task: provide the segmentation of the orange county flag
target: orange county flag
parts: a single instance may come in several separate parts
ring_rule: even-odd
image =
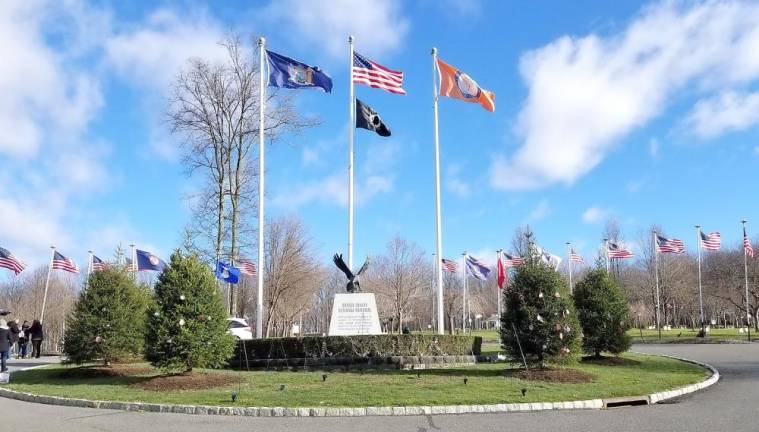
[[[482,89],[471,77],[439,59],[437,60],[440,77],[440,95],[459,99],[467,102],[478,103],[488,111],[493,112],[495,108],[495,94],[490,91]]]

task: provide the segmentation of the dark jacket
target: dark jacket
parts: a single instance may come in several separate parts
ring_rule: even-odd
[[[20,330],[17,323],[15,321],[11,321],[8,325],[10,331],[11,343],[17,343],[19,340],[19,336]]]
[[[10,330],[5,328],[0,328],[0,352],[6,352],[10,350],[11,338],[10,334]]]
[[[22,325],[20,330],[24,332],[24,333],[23,337],[19,336],[19,340],[23,345],[23,343],[27,343],[30,339],[30,325],[27,323],[22,324]]]
[[[32,340],[43,340],[44,338],[43,330],[42,325],[39,321],[35,320],[29,330],[30,335],[29,339]]]

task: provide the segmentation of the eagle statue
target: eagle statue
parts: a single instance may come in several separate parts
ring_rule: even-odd
[[[333,260],[336,266],[344,273],[348,280],[346,287],[347,293],[356,293],[361,291],[360,289],[359,276],[367,269],[369,262],[368,258],[364,263],[362,267],[354,274],[344,261],[341,254],[334,254]]]

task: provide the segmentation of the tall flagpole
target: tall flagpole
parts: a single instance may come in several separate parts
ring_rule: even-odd
[[[467,319],[467,306],[468,276],[468,270],[466,260],[466,251],[462,255],[463,282],[462,303],[462,332],[466,332],[467,326],[466,317]]]
[[[47,295],[48,291],[51,273],[52,271],[53,261],[55,253],[55,246],[51,246],[51,253],[45,285],[42,308],[40,315],[40,323],[44,322],[44,316],[45,312]]]
[[[438,334],[444,334],[443,299],[442,256],[441,204],[440,181],[440,154],[438,124],[438,98],[437,81],[438,77],[437,66],[437,49],[433,47],[431,52],[432,58],[433,105],[434,123],[434,156],[435,178],[435,207],[436,237],[436,262],[437,282]]]
[[[609,244],[609,239],[604,237],[605,255],[606,260],[605,258],[606,270],[608,274],[610,271],[610,262],[609,247],[608,242]]]
[[[497,311],[498,323],[500,323],[501,311],[502,307],[501,302],[502,298],[501,293],[501,289],[497,284],[496,288],[497,306]],[[502,251],[500,248],[497,252],[497,264],[500,262],[504,272],[504,277],[507,270],[502,261]],[[498,271],[498,266],[497,269]]]
[[[570,294],[573,294],[572,275],[572,262],[571,243],[566,241],[567,249],[568,247],[567,254],[568,252],[567,261],[568,272],[569,278],[569,282]]]
[[[349,215],[348,226],[348,266],[352,272],[353,266],[354,223],[354,149],[355,115],[355,104],[353,74],[353,64],[354,50],[353,45],[354,39],[353,35],[348,37],[349,51],[349,123],[348,127],[349,133],[348,175],[349,179],[348,196]]]
[[[750,306],[748,294],[748,284],[747,261],[747,253],[746,248],[744,243],[744,271],[745,287],[746,309],[747,328],[748,334],[748,341],[751,342],[751,325],[750,321],[751,315],[750,310]],[[744,239],[745,243],[746,231],[746,220],[742,220]]]
[[[256,338],[260,340],[263,336],[263,302],[264,272],[265,268],[264,263],[264,229],[265,214],[264,210],[265,172],[265,78],[265,38],[259,37],[258,41],[259,49],[259,89],[260,93],[259,122],[259,172],[258,205],[258,259],[256,314]]]
[[[85,282],[85,286],[87,286],[92,271],[93,263],[93,255],[94,255],[92,250],[91,250],[89,251],[88,252],[89,256],[87,270],[87,274]]]
[[[655,320],[656,318],[656,325],[658,332],[658,337],[661,341],[660,311],[660,290],[659,285],[658,262],[658,258],[657,235],[656,231],[653,231],[653,243],[655,263],[655,275],[656,297],[655,301],[656,311]]]
[[[705,332],[704,313],[703,307],[702,288],[702,281],[701,258],[701,250],[702,244],[701,233],[701,229],[700,225],[695,225],[697,233],[698,264],[698,272],[699,294],[700,315],[702,335],[706,336]]]
[[[433,271],[431,280],[430,281],[431,285],[432,303],[432,307],[431,324],[435,323],[436,308],[435,289],[435,258],[436,256],[433,252],[432,257]]]

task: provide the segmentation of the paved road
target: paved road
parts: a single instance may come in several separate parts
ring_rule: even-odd
[[[142,413],[60,407],[26,403],[0,398],[0,431],[61,432],[116,431],[132,432],[165,431],[319,431],[342,432],[370,431],[417,432],[450,431],[484,432],[489,431],[527,431],[531,432],[598,431],[640,432],[649,431],[683,432],[706,431],[759,432],[759,344],[751,345],[687,345],[637,346],[636,350],[654,353],[666,353],[707,362],[719,369],[722,375],[720,382],[705,391],[665,404],[651,406],[618,408],[609,410],[492,414],[445,416],[337,418],[255,418]]]

